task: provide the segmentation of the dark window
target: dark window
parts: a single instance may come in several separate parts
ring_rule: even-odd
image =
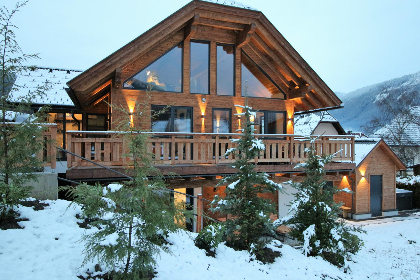
[[[107,115],[99,114],[87,114],[87,130],[90,131],[106,131],[108,126],[107,123]]]
[[[226,96],[233,96],[234,94],[234,45],[226,45],[218,44],[217,47],[217,95]]]
[[[241,68],[241,76],[242,96],[266,98],[277,98],[284,99],[284,94],[279,88],[262,70],[262,69],[243,52],[242,51],[241,59],[242,63]]]
[[[209,94],[209,44],[204,42],[191,42],[190,47],[190,92],[193,93],[205,94]]]
[[[230,133],[231,131],[231,109],[213,109],[213,133]]]
[[[260,134],[284,134],[286,125],[285,118],[285,112],[262,111],[258,111],[260,112],[256,112],[256,120],[254,121],[255,133]]]
[[[124,82],[123,87],[127,89],[150,90],[166,92],[182,92],[182,42],[168,52],[146,67],[135,75]]]
[[[192,132],[192,120],[193,112],[191,107],[181,107],[173,106],[168,108],[162,105],[152,105],[152,128],[151,126],[153,132],[183,132],[187,133]]]

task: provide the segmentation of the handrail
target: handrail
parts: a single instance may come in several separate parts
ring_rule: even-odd
[[[152,132],[139,132],[155,136],[149,139],[148,147],[149,151],[153,155],[155,164],[162,165],[193,164],[225,164],[235,162],[235,154],[225,155],[228,150],[236,147],[237,143],[231,141],[231,138],[238,138],[242,134],[234,133],[188,133]],[[129,164],[132,160],[129,155],[126,141],[118,131],[68,131],[67,136],[68,150],[76,154],[107,166],[123,166]],[[255,163],[298,163],[306,160],[307,154],[306,149],[312,145],[308,138],[300,135],[282,134],[256,134],[265,144],[266,150],[260,152],[259,156],[255,158]],[[335,154],[335,161],[354,161],[354,136],[344,135],[320,136],[316,138],[314,143],[317,154],[322,155]],[[93,164],[81,160],[74,156],[68,156],[68,168],[80,166],[88,166]]]

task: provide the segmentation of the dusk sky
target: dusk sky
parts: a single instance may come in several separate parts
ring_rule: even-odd
[[[328,85],[335,92],[348,92],[383,81],[420,71],[420,0],[292,0],[241,0],[240,2],[261,11]],[[29,54],[38,53],[41,59],[32,63],[40,66],[86,70],[143,33],[189,2],[188,0],[121,0],[117,1],[105,0],[32,0],[15,16],[14,23],[19,27],[17,38],[24,52]],[[1,4],[11,9],[17,1],[3,0]]]

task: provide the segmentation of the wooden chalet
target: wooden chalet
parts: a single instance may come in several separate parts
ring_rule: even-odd
[[[258,170],[270,173],[275,181],[285,181],[298,172],[292,167],[305,160],[304,148],[309,144],[302,136],[294,134],[294,113],[324,110],[340,107],[342,102],[260,11],[194,0],[152,28],[67,83],[69,96],[82,114],[82,131],[67,132],[67,149],[74,153],[121,171],[129,159],[124,158],[124,144],[122,139],[115,136],[113,132],[116,128],[115,120],[121,117],[121,113],[108,104],[122,105],[127,111],[135,113],[135,103],[145,101],[149,91],[150,109],[142,123],[132,123],[154,133],[150,146],[157,167],[165,174],[176,173],[180,178],[170,180],[170,188],[194,188],[209,199],[222,190],[213,188],[217,182],[210,180],[236,171],[228,165],[235,159],[224,156],[225,151],[233,145],[229,138],[239,137],[236,132],[241,126],[241,119],[236,115],[242,111],[237,105],[248,105],[256,111],[255,129],[266,145],[266,151],[255,159]],[[317,145],[319,153],[329,154],[339,151],[334,162],[327,166],[328,171],[337,181],[354,169],[354,138],[350,136],[319,137]],[[119,175],[103,169],[74,156],[67,156],[67,178],[75,180],[97,180],[120,177]],[[157,117],[152,117],[153,113],[169,105],[169,109]]]

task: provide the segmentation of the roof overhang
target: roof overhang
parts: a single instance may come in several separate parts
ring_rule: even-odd
[[[342,102],[262,13],[258,11],[195,0],[189,3],[126,45],[76,77],[67,83],[74,97],[82,108],[86,108],[96,100],[92,93],[109,80],[119,80],[122,69],[127,68],[130,62],[138,58],[157,47],[177,33],[182,31],[185,39],[194,39],[199,28],[203,26],[210,27],[216,30],[227,30],[236,34],[236,46],[241,48],[255,62],[262,68],[286,95],[286,99],[295,101],[295,112],[312,111],[327,108],[337,108],[341,106]]]

